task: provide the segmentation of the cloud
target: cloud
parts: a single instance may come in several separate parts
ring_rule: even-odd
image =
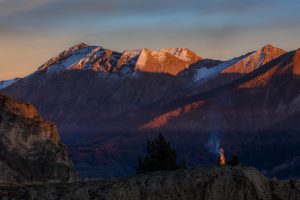
[[[0,75],[8,67],[17,67],[31,71],[55,54],[77,42],[87,42],[91,44],[98,44],[116,50],[146,47],[156,49],[163,47],[187,47],[197,52],[202,56],[223,59],[227,59],[257,48],[266,43],[270,43],[290,49],[300,47],[298,40],[300,33],[300,5],[297,0],[179,0],[38,0],[0,0],[0,53]],[[26,51],[25,57],[16,56],[22,51]],[[15,62],[8,62],[15,59]]]
[[[56,0],[42,0],[38,3],[34,0],[10,0],[5,3],[2,10],[7,10],[10,12],[21,9],[31,11],[25,14],[29,16],[39,16],[43,18],[48,18],[60,16],[87,15],[91,14],[106,15],[110,16],[113,15],[124,15],[144,13],[173,12],[180,10],[191,10],[197,12],[210,14],[217,13],[240,13],[247,10],[251,10],[262,7],[264,1],[252,0],[241,1],[237,0],[216,0],[212,1],[202,0],[163,0],[165,1],[157,0],[146,1],[142,0],[84,0],[86,1],[78,0],[64,0],[60,1]],[[39,9],[32,9],[37,8]]]
[[[10,16],[16,14],[20,12],[25,12],[33,10],[41,6],[51,2],[53,2],[56,0],[38,0],[40,1],[32,0],[0,0],[0,16]]]
[[[70,29],[78,27],[97,30],[120,30],[128,28],[135,28],[146,27],[155,28],[175,26],[179,29],[189,26],[204,27],[209,28],[215,26],[221,27],[228,25],[250,26],[254,24],[269,23],[282,17],[286,18],[286,12],[281,12],[281,9],[289,10],[290,15],[298,15],[297,6],[292,6],[296,0],[287,0],[291,3],[282,4],[282,1],[276,0],[215,0],[211,1],[203,0],[163,0],[153,0],[149,1],[139,0],[45,0],[38,1],[34,0],[7,0],[0,3],[0,13],[5,16],[10,15],[8,17],[0,17],[0,28],[7,26],[14,26],[21,30],[35,29],[49,31],[49,30]]]
[[[296,0],[288,0],[284,1],[278,0],[189,0],[152,0],[150,1],[140,0],[40,0],[2,0],[0,3],[0,35],[33,34],[89,34],[95,32],[107,33],[116,31],[123,32],[130,30],[137,31],[141,30],[156,31],[175,31],[179,32],[184,29],[188,30],[197,29],[212,31],[216,29],[226,29],[231,28],[233,32],[240,29],[247,28],[255,28],[263,25],[268,26],[275,23],[291,23],[297,26],[299,21],[299,12],[300,6]]]

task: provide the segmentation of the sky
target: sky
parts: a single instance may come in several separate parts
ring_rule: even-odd
[[[300,49],[300,0],[146,0],[22,0],[0,0],[0,80],[25,76],[31,73],[52,57],[75,44],[83,42],[92,45],[97,45],[114,50],[120,51],[143,48],[157,49],[171,47],[186,47],[197,53],[200,57],[225,60],[235,57],[269,44],[288,50]]]

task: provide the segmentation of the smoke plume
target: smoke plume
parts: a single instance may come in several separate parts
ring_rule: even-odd
[[[220,143],[219,135],[218,132],[212,132],[209,136],[207,144],[208,151],[213,154],[215,155],[219,155]]]

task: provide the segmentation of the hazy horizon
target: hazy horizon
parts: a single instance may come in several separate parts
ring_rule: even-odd
[[[151,1],[131,0],[102,0],[98,1],[94,0],[81,1],[77,0],[42,0],[38,2],[31,0],[0,0],[0,80],[24,76],[33,72],[41,65],[62,51],[78,43],[82,42],[92,45],[98,45],[112,50],[121,51],[128,49],[138,49],[143,48],[156,49],[174,47],[186,47],[197,53],[200,57],[225,60],[241,55],[259,48],[267,44],[271,44],[288,51],[300,48],[300,43],[298,39],[300,34],[300,15],[298,11],[300,7],[296,0],[281,1],[277,0],[252,1],[248,0],[242,2],[235,0],[230,1],[224,0],[208,1],[200,0],[169,0],[163,1],[155,0]]]

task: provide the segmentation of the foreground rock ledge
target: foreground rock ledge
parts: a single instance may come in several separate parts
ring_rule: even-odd
[[[14,182],[23,183],[58,181],[64,182],[77,180],[77,176],[73,168],[72,164],[68,159],[65,145],[60,140],[56,127],[53,123],[47,121],[41,117],[36,109],[32,105],[14,100],[1,94],[0,95],[0,183]]]
[[[71,183],[55,183],[44,185],[0,185],[0,195],[1,199],[47,199],[51,200],[58,199],[72,199],[76,200],[101,199],[119,199],[124,200],[147,199],[170,200],[183,199],[228,200],[293,200],[300,199],[300,180],[288,180],[284,181],[270,180],[258,172],[255,168],[241,167],[222,167],[218,168],[183,170],[171,172],[160,172],[135,176],[126,178],[115,178],[108,180],[93,180]]]

